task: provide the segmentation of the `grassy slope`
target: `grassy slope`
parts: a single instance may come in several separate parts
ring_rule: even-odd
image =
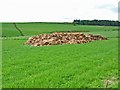
[[[112,32],[116,31],[117,27],[112,27],[96,26],[75,26],[71,24],[46,24],[42,23],[38,24],[40,23],[36,24],[35,23],[29,24],[31,23],[27,24],[23,24],[19,23],[16,25],[22,30],[25,35],[34,35],[42,33],[48,33],[58,31],[76,31],[91,32],[97,32],[106,31],[110,30],[108,31],[114,31]],[[9,23],[5,23],[2,25],[4,30],[3,31],[3,36],[8,36],[6,37],[13,36],[18,36],[20,35],[18,31],[15,29],[13,24],[11,23],[7,24]]]
[[[117,54],[118,50],[117,35],[116,27],[106,27],[84,26],[75,26],[71,25],[55,24],[19,24],[18,26],[22,29],[26,36],[27,35],[33,35],[41,33],[47,33],[55,31],[62,31],[69,30],[84,31],[82,30],[88,31],[90,31],[86,33],[91,33],[100,34],[105,36],[109,38],[109,40],[103,41],[97,41],[89,43],[76,45],[62,45],[50,46],[38,47],[34,47],[23,45],[23,44],[26,40],[22,39],[14,40],[8,40],[3,39],[3,87],[82,87],[92,87],[90,88],[97,87],[104,87],[104,80],[108,79],[112,79],[114,77],[116,80],[118,73],[118,66],[117,62],[118,59]],[[4,35],[9,36],[15,36],[18,34],[14,33],[10,33],[6,30],[13,30],[14,28],[10,25],[5,24],[3,28],[3,31]],[[112,81],[114,82],[108,87],[117,87],[117,85],[116,81]]]

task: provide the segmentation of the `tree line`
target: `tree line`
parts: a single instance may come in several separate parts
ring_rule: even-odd
[[[119,21],[107,20],[74,20],[73,23],[75,25],[93,25],[106,26],[120,26],[120,22]]]

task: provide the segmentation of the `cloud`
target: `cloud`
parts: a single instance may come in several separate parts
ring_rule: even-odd
[[[110,9],[112,10],[110,11],[116,12],[114,13],[118,13],[118,7],[114,7]]]
[[[118,7],[112,4],[106,4],[102,5],[99,5],[94,8],[100,9],[104,9],[105,11],[105,9],[111,11],[115,13],[118,13]]]
[[[67,22],[65,21],[71,22],[75,19],[90,19],[90,20],[94,19],[98,19],[117,20],[118,18],[117,9],[118,0],[18,0],[2,0],[2,3],[0,3],[0,10],[1,12],[0,17],[0,21],[5,22],[10,21],[14,22],[31,21],[40,21],[47,22],[45,21],[52,22],[58,22],[56,21],[63,22]]]

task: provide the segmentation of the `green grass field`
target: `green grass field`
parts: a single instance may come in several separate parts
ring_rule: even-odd
[[[2,39],[2,58],[3,56],[2,63],[2,75],[3,79],[2,83],[3,83],[2,87],[5,88],[34,88],[32,87],[39,88],[92,88],[104,88],[105,86],[105,81],[109,80],[109,84],[108,87],[117,88],[118,86],[118,82],[117,84],[118,78],[118,32],[117,27],[97,26],[81,26],[79,25],[75,26],[71,24],[61,24],[39,23],[27,23],[25,24],[21,23],[17,23],[17,25],[23,32],[25,36],[20,36],[20,33],[17,31],[12,23],[3,23],[2,26],[2,36],[4,36]],[[56,45],[52,46],[34,47],[27,45],[23,45],[24,42],[31,36],[36,35],[42,33],[49,33],[54,32],[57,31],[78,31],[86,33],[99,34],[108,38],[108,40],[98,41],[96,41],[84,44],[68,45]]]

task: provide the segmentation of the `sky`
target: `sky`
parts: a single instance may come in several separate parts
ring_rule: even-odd
[[[0,7],[1,14],[0,15],[0,22],[72,22],[74,19],[89,20],[97,19],[102,20],[118,20],[118,4],[119,0],[1,0]]]

